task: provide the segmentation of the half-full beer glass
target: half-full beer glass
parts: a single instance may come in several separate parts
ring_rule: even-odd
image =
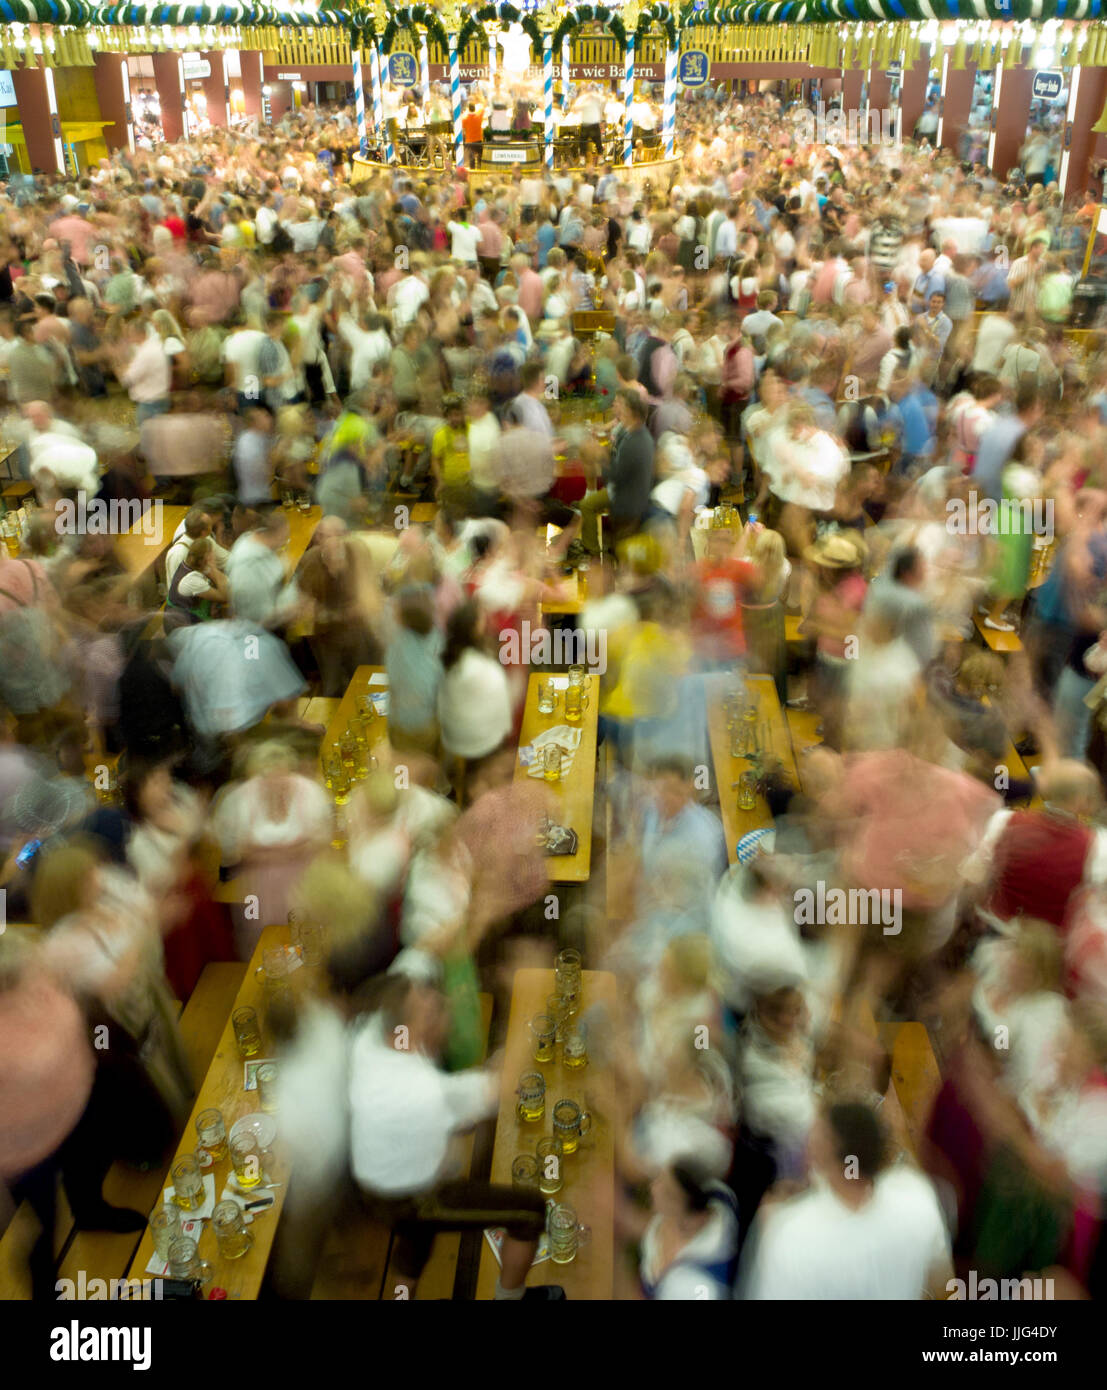
[[[198,1210],[202,1205],[204,1197],[204,1184],[199,1164],[194,1154],[187,1154],[178,1159],[172,1166],[171,1177],[174,1190],[174,1201],[181,1210],[188,1211]]]
[[[582,1137],[590,1132],[592,1121],[591,1114],[583,1110],[575,1101],[563,1099],[556,1102],[553,1108],[553,1135],[561,1140],[565,1156],[576,1152]]]
[[[517,1092],[518,1098],[518,1113],[521,1120],[530,1123],[541,1121],[545,1113],[545,1081],[541,1073],[531,1072],[521,1076]]]

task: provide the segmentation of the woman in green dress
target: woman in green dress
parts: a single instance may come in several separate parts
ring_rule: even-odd
[[[1024,435],[1017,444],[1012,458],[1004,468],[1001,481],[1002,500],[996,516],[988,518],[990,534],[996,539],[996,550],[992,578],[993,603],[984,625],[996,631],[1013,632],[1016,625],[1005,616],[1009,608],[1025,599],[1029,582],[1035,533],[1044,514],[1044,501],[1040,463],[1041,445]]]

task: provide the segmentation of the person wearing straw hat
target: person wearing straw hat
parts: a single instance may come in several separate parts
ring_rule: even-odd
[[[842,710],[849,659],[847,644],[858,629],[860,615],[868,592],[864,572],[869,549],[861,536],[841,531],[826,533],[804,549],[803,557],[814,569],[818,588],[807,617],[807,625],[816,635],[816,658],[815,683],[818,708],[823,716],[823,738],[833,749],[840,746]]]

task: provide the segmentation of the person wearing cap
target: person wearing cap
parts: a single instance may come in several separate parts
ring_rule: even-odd
[[[805,627],[816,635],[815,702],[823,717],[823,737],[829,747],[840,748],[842,703],[849,662],[846,643],[857,632],[868,589],[864,569],[868,556],[867,545],[861,536],[838,531],[825,534],[804,549],[803,558],[813,568],[818,588],[805,620]]]

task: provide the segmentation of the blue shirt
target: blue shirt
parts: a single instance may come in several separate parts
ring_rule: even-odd
[[[905,456],[928,458],[932,452],[936,435],[939,409],[939,403],[935,394],[922,384],[918,384],[900,400],[896,408],[902,422],[902,449]]]
[[[538,249],[538,266],[540,270],[547,266],[549,252],[555,244],[557,236],[557,230],[550,222],[545,222],[539,226],[536,237]]]
[[[933,270],[918,276],[913,287],[913,295],[921,296],[923,304],[912,312],[928,312],[930,295],[937,293],[945,294],[946,288],[945,276],[940,273]]]

